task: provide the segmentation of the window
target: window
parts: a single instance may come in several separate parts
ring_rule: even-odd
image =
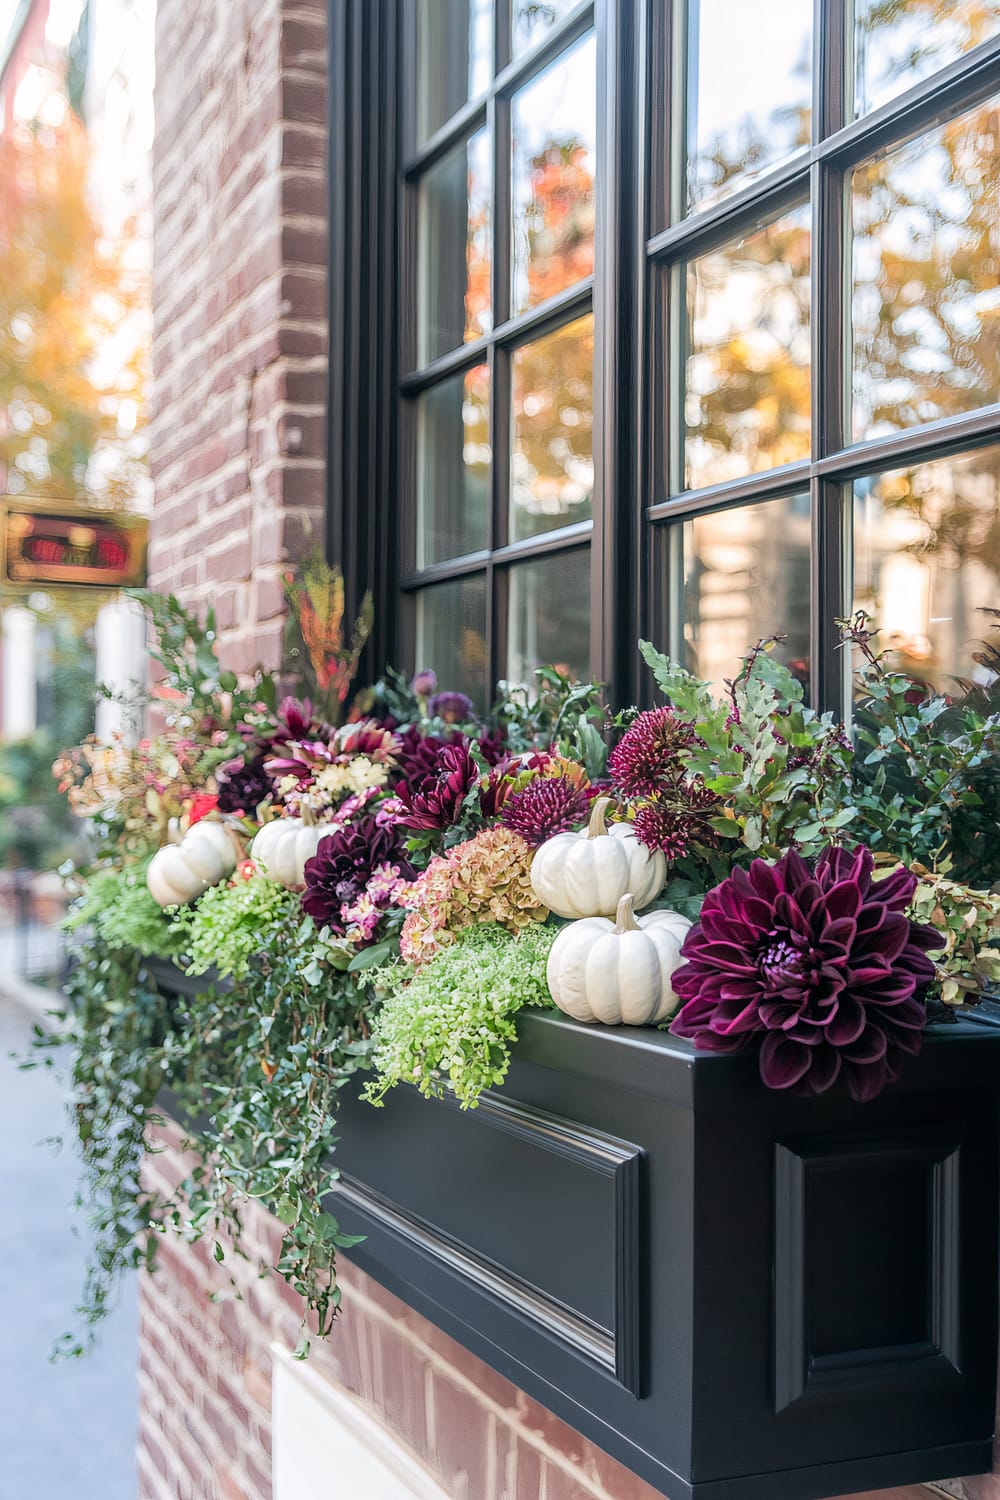
[[[607,677],[618,701],[643,692],[634,641],[642,631],[718,681],[761,633],[784,633],[783,654],[818,703],[842,707],[847,684],[833,620],[864,606],[907,671],[936,682],[970,671],[983,608],[1000,607],[1000,53],[1000,0],[767,0],[400,0],[349,0],[384,64],[381,95],[365,73],[354,105],[374,146],[357,157],[363,188],[379,161],[390,161],[399,190],[374,209],[355,191],[360,243],[345,284],[378,309],[377,335],[347,340],[330,440],[335,460],[357,425],[369,456],[345,476],[334,542],[356,530],[367,574],[386,568],[386,594],[400,605],[386,653],[409,666],[428,665],[483,704],[496,677],[524,679],[544,660]],[[375,521],[353,520],[359,477],[381,485],[381,551]]]
[[[841,707],[846,686],[832,621],[859,606],[873,614],[898,662],[917,677],[942,684],[951,673],[970,673],[975,639],[990,628],[980,609],[1000,606],[1000,448],[1000,336],[1000,4],[906,0],[889,7],[862,0],[783,0],[752,7],[739,0],[675,0],[652,11],[652,219],[646,244],[653,332],[651,493],[646,511],[660,595],[649,602],[651,628],[696,670],[719,681],[760,634],[782,632],[784,659],[809,682],[814,700]]]
[[[597,47],[592,6],[454,0],[447,4],[418,3],[410,8],[410,55],[417,58],[403,171],[404,319],[401,328],[401,422],[404,486],[402,585],[414,663],[432,665],[441,678],[484,704],[497,677],[528,681],[535,667],[556,659],[576,674],[590,671],[590,545],[594,483],[593,419],[595,220],[597,201]]]

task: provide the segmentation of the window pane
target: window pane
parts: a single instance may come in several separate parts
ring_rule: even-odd
[[[891,0],[855,0],[856,112],[859,116],[871,111],[1000,31],[1000,0]]]
[[[484,92],[489,85],[492,69],[493,0],[436,0],[417,6],[417,84],[418,140],[426,139],[469,100]]]
[[[687,666],[695,675],[719,685],[733,676],[743,655],[760,639],[779,633],[787,637],[774,653],[806,684],[809,672],[810,568],[810,507],[807,493],[789,498],[700,515],[683,524],[685,645]]]
[[[419,398],[417,408],[418,482],[418,526],[417,563],[420,567],[487,547],[490,493],[489,396],[489,370],[482,365],[444,381]]]
[[[513,214],[512,309],[515,314],[536,305],[594,272],[594,190],[596,147],[596,47],[592,34],[514,96],[512,104],[512,192]]]
[[[591,611],[589,547],[547,556],[515,566],[509,570],[509,596],[507,678],[514,683],[532,683],[532,672],[540,666],[555,665],[568,676],[585,680],[589,677],[589,640]]]
[[[518,57],[541,40],[575,8],[580,0],[513,0],[513,56]]]
[[[688,0],[688,118],[687,207],[689,211],[732,191],[809,144],[811,123],[812,0],[767,0],[767,4],[745,0]]]
[[[1000,201],[995,182],[1000,161],[1000,113],[996,100],[972,114],[949,122],[853,173],[853,343],[853,430],[856,441],[970,410],[996,400],[1000,386]]]
[[[489,331],[492,326],[490,276],[491,259],[492,189],[490,135],[483,129],[430,167],[420,183],[419,222],[420,305],[419,310],[419,357],[422,364]]]
[[[807,457],[810,439],[810,213],[805,206],[758,231],[695,260],[687,268],[688,357],[686,363],[685,435],[685,483],[688,488],[702,487]]]
[[[854,605],[872,615],[879,630],[877,645],[892,652],[894,665],[916,678],[948,691],[955,677],[982,679],[982,671],[971,659],[977,641],[992,632],[991,620],[978,611],[1000,607],[1000,447],[993,446],[961,457],[936,460],[854,482]]]
[[[486,625],[487,611],[485,577],[480,575],[426,588],[417,595],[416,669],[430,668],[435,671],[441,689],[466,693],[481,711],[486,708],[487,670]]]
[[[594,474],[592,438],[593,420],[592,390],[594,326],[591,314],[516,350],[513,357],[513,450],[511,464],[510,539],[518,540],[591,517]]]

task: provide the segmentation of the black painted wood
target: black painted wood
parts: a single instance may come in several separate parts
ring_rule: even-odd
[[[762,1088],[753,1056],[695,1054],[690,1044],[655,1031],[586,1027],[554,1015],[526,1012],[507,1084],[471,1113],[400,1088],[376,1111],[356,1098],[344,1100],[337,1157],[344,1178],[331,1206],[346,1230],[367,1236],[349,1255],[360,1267],[673,1500],[796,1500],[988,1471],[992,1452],[997,1350],[998,1090],[1000,1086],[1000,1031],[963,1022],[931,1031],[900,1083],[864,1107],[837,1090],[818,1100],[795,1100]]]

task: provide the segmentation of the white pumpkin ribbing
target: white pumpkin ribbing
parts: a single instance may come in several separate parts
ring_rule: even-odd
[[[165,845],[151,859],[146,873],[147,889],[160,907],[187,904],[233,873],[237,860],[237,848],[234,838],[225,826],[217,822],[201,821],[189,828],[178,843]]]
[[[288,889],[294,889],[304,884],[304,866],[313,857],[321,840],[333,831],[329,825],[320,825],[308,818],[279,818],[264,826],[254,838],[250,851],[251,858],[258,864],[265,875]]]
[[[652,1025],[672,1015],[679,1003],[670,978],[682,961],[680,949],[690,924],[677,913],[660,911],[635,919],[632,893],[625,894],[618,905],[615,922],[605,917],[589,917],[570,924],[558,935],[550,951],[547,966],[548,989],[557,1005],[575,1019],[588,1023]]]
[[[530,879],[537,898],[559,916],[574,918],[614,915],[621,897],[630,891],[639,907],[654,899],[665,883],[666,863],[663,853],[649,850],[639,842],[630,823],[606,825],[606,812],[612,799],[600,798],[594,804],[586,831],[557,834],[539,847],[532,860]]]

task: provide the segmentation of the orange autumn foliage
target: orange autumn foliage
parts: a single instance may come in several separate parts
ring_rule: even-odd
[[[127,247],[106,240],[87,196],[89,149],[85,126],[68,110],[60,124],[18,124],[0,136],[0,422],[0,476],[11,491],[71,495],[86,490],[91,459],[102,448],[116,449],[115,463],[105,465],[104,497],[123,504],[134,490],[140,461],[121,442],[122,430],[131,436],[142,413],[146,378],[147,334],[143,315],[149,297],[144,272],[130,267]],[[114,373],[99,376],[98,356],[115,340]],[[119,428],[119,416],[124,402],[130,402],[128,420]]]

